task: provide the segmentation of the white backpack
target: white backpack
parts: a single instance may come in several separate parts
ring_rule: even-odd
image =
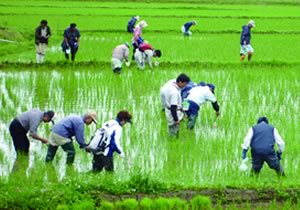
[[[107,124],[101,128],[97,130],[96,130],[95,134],[91,137],[90,141],[87,147],[87,149],[91,150],[95,155],[105,154],[104,153],[105,149],[110,146],[110,141],[108,131],[108,126]]]

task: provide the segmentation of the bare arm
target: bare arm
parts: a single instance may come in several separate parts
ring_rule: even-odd
[[[40,141],[45,144],[49,143],[48,142],[48,140],[34,133],[30,133],[30,136],[35,139]]]

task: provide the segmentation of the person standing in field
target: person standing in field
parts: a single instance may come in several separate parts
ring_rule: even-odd
[[[181,28],[181,32],[182,30],[183,35],[187,36],[191,36],[192,34],[192,32],[188,29],[192,28],[190,27],[198,24],[197,23],[194,19],[194,21],[192,21],[185,23]]]
[[[136,22],[140,20],[140,17],[138,16],[133,16],[129,21],[127,25],[127,32],[132,33],[134,32],[134,30]]]
[[[49,141],[48,149],[45,161],[49,162],[53,161],[57,151],[58,147],[61,146],[63,150],[67,153],[67,158],[66,162],[68,165],[72,165],[74,161],[75,157],[75,149],[71,138],[75,136],[76,140],[80,146],[80,148],[85,148],[86,146],[84,135],[84,124],[89,125],[93,122],[96,124],[97,115],[95,111],[89,111],[83,116],[75,115],[71,115],[64,118],[59,122],[52,127],[51,131]]]
[[[255,27],[255,22],[252,20],[250,20],[247,25],[242,26],[242,31],[240,39],[240,43],[241,47],[240,52],[240,61],[243,61],[248,54],[248,61],[251,61],[254,50],[251,45],[250,43],[251,37],[251,29]]]
[[[129,45],[126,41],[124,44],[119,45],[115,48],[114,49],[112,55],[112,60],[111,58],[112,64],[112,69],[114,73],[119,74],[121,73],[122,68],[123,60],[125,60],[127,65],[129,66],[128,55],[129,57]]]
[[[126,110],[121,110],[117,115],[116,119],[105,122],[100,129],[98,129],[93,137],[92,137],[90,142],[86,149],[87,152],[92,152],[94,156],[93,159],[93,172],[101,172],[104,168],[106,171],[113,172],[114,170],[113,153],[116,152],[123,158],[125,157],[123,150],[120,144],[122,134],[122,130],[123,126],[127,123],[131,123],[132,115]]]
[[[40,25],[36,28],[35,33],[35,38],[36,56],[36,62],[39,63],[43,63],[44,61],[47,48],[48,44],[48,39],[49,39],[51,35],[51,31],[47,21],[46,20],[42,20],[40,23]]]
[[[150,44],[143,42],[145,43],[141,43],[136,50],[134,56],[139,69],[143,69],[145,68],[145,64],[148,63],[151,69],[153,67],[152,62],[152,58],[155,57],[161,57],[161,52],[159,49],[155,50]],[[158,63],[155,64],[158,65]]]
[[[144,41],[142,37],[142,32],[143,28],[147,27],[149,25],[143,20],[139,22],[135,28],[133,34],[134,36],[132,41],[133,51],[132,60],[136,59],[134,57],[134,55],[137,48],[138,50],[139,45],[143,43]]]
[[[47,123],[51,121],[53,122],[52,120],[55,114],[54,112],[50,110],[50,111],[43,112],[39,109],[32,109],[28,111],[23,113],[22,113],[12,121],[9,127],[10,134],[12,138],[15,150],[17,153],[17,157],[19,153],[20,154],[28,155],[29,151],[30,143],[27,136],[28,131],[29,131],[29,135],[34,139],[38,140],[47,145],[48,141],[47,139],[42,137],[37,134],[37,130],[41,122],[43,122]]]
[[[213,109],[215,110],[217,118],[220,114],[219,109],[220,109],[216,98],[214,94],[215,86],[216,85],[210,84],[206,84],[203,82],[201,82],[201,85],[193,87],[189,92],[189,93],[183,103],[183,109],[187,115],[188,117],[188,121],[187,128],[189,129],[193,129],[195,125],[199,110],[201,105],[208,101],[212,102]]]
[[[285,176],[284,172],[280,162],[285,145],[284,141],[278,132],[276,128],[269,124],[267,117],[260,117],[257,122],[257,124],[250,128],[246,136],[242,145],[243,152],[242,153],[243,165],[247,160],[247,152],[250,146],[251,149],[252,161],[252,168],[251,172],[257,175],[259,174],[263,165],[265,161],[271,169],[274,169],[279,176]],[[278,146],[278,150],[279,151],[275,152],[274,146],[275,142]]]
[[[181,89],[186,86],[190,79],[187,75],[182,73],[175,79],[169,81],[162,86],[160,90],[161,103],[165,113],[168,123],[168,128],[170,136],[174,136],[178,137],[179,133],[179,129],[180,121],[183,117],[184,115],[182,109]]]
[[[64,53],[67,60],[69,59],[69,55],[71,52],[71,60],[73,61],[75,60],[75,56],[79,48],[80,38],[80,31],[76,28],[76,24],[71,22],[70,27],[68,27],[64,32],[64,40],[62,44],[62,48]]]

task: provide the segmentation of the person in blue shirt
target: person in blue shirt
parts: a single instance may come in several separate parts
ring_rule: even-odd
[[[66,164],[73,164],[75,157],[75,149],[72,141],[72,137],[74,137],[80,146],[80,148],[84,148],[87,146],[85,142],[84,133],[84,124],[89,125],[93,122],[96,123],[96,118],[97,116],[95,111],[88,111],[83,117],[76,115],[71,115],[62,119],[61,121],[54,125],[51,131],[49,141],[48,150],[45,161],[50,163],[54,158],[56,153],[59,146],[61,146],[63,150],[67,153],[67,159]]]
[[[76,24],[75,23],[71,23],[69,27],[64,31],[64,40],[61,46],[67,60],[69,59],[69,55],[71,52],[71,60],[74,61],[75,59],[75,55],[77,52],[79,48],[80,36],[80,31],[76,28]]]
[[[280,163],[281,157],[285,147],[285,142],[279,134],[276,128],[269,124],[267,117],[260,117],[257,122],[257,124],[250,128],[246,136],[242,145],[242,156],[243,160],[239,170],[246,170],[247,168],[245,164],[247,160],[247,152],[250,146],[251,149],[252,163],[252,174],[259,174],[263,166],[264,162],[266,162],[270,168],[276,171],[279,176],[285,176],[284,171]],[[276,153],[274,148],[275,142],[278,146],[278,150]]]
[[[132,33],[134,32],[135,25],[138,20],[139,22],[140,17],[138,16],[133,16],[129,21],[127,27],[127,32]]]
[[[181,32],[182,30],[183,35],[187,36],[191,36],[192,34],[193,33],[189,30],[191,26],[195,25],[198,23],[195,21],[196,20],[185,23],[181,28]]]
[[[242,26],[242,31],[240,39],[240,43],[241,47],[240,52],[240,61],[243,61],[248,54],[248,61],[251,61],[254,50],[251,45],[250,43],[251,37],[251,29],[255,27],[255,22],[252,20],[250,20],[247,25]]]

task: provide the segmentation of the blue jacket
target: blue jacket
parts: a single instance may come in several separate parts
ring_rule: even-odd
[[[80,36],[80,32],[76,27],[74,31],[73,30],[72,32],[70,27],[68,28],[64,31],[64,37],[67,38],[69,45],[73,46],[74,44],[74,43],[78,42],[78,40]]]
[[[188,22],[184,24],[185,30],[188,31],[189,29],[193,24],[193,22]]]
[[[246,45],[250,44],[251,34],[251,29],[248,25],[244,25],[243,27],[242,25],[242,31],[240,40],[240,44],[243,45],[244,45],[244,41],[246,41]]]
[[[71,115],[69,116],[64,118],[59,122],[53,126],[52,131],[62,137],[71,139],[74,135],[76,139],[76,140],[80,146],[82,148],[86,146],[84,138],[84,122],[83,117],[76,115]]]
[[[136,24],[137,20],[135,17],[132,17],[128,23],[127,27],[127,31],[129,32],[133,32],[134,30],[135,22]]]

